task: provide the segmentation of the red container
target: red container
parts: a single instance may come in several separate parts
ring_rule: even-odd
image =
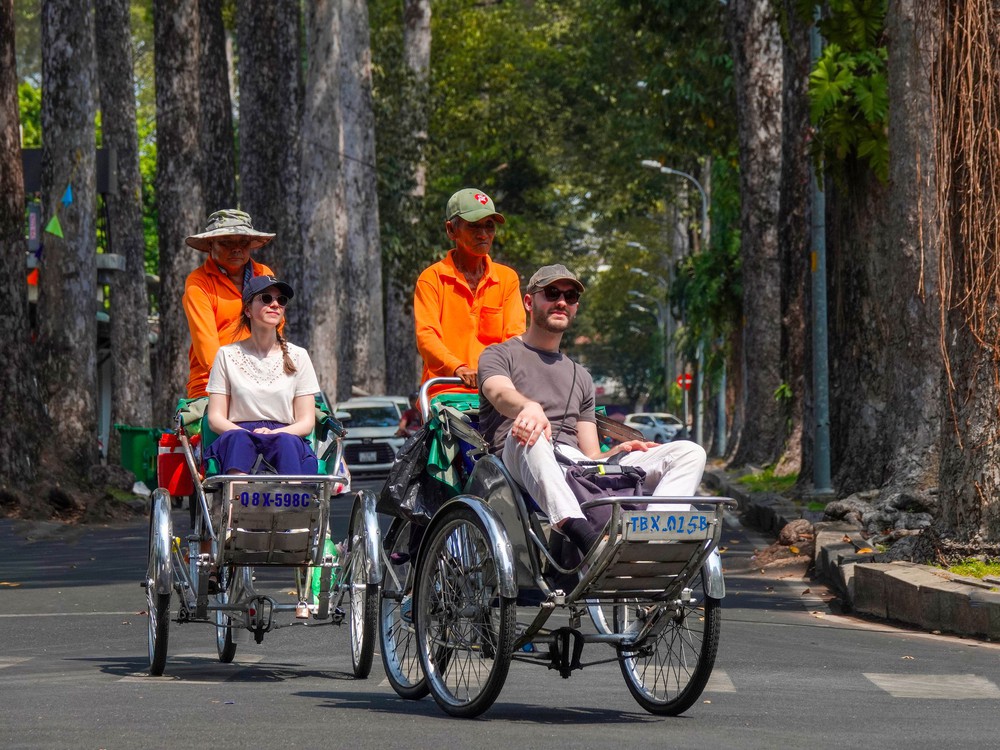
[[[168,491],[171,496],[185,496],[193,494],[194,490],[193,481],[188,468],[180,439],[174,433],[165,433],[160,438],[158,446],[157,465],[158,485]]]

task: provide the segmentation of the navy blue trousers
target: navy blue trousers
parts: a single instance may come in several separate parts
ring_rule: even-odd
[[[243,429],[224,432],[207,448],[205,459],[216,458],[223,474],[238,472],[249,474],[260,456],[279,474],[300,475],[312,475],[318,472],[318,459],[304,438],[287,433],[256,433],[251,430],[260,427],[275,429],[286,425],[271,421],[237,422]]]

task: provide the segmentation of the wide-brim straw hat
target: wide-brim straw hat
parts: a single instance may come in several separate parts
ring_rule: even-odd
[[[253,228],[250,216],[245,212],[233,209],[217,211],[210,215],[206,231],[201,233],[188,236],[185,240],[186,244],[202,252],[210,252],[213,241],[225,238],[236,238],[248,241],[251,250],[255,250],[265,245],[274,238],[275,234],[257,231]]]

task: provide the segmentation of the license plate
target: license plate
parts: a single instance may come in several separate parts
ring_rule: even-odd
[[[713,520],[706,513],[686,511],[682,512],[652,511],[624,511],[623,516],[623,535],[626,540],[654,540],[658,541],[685,540],[701,540],[711,537]]]
[[[363,451],[359,453],[359,462],[369,463],[373,463],[377,462],[377,452],[373,451]]]

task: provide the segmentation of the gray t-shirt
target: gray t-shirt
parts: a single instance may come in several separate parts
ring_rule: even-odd
[[[482,393],[482,385],[493,375],[508,376],[519,393],[541,404],[550,422],[554,441],[578,448],[577,421],[596,422],[595,409],[595,387],[588,371],[563,354],[528,347],[520,338],[512,338],[505,342],[487,347],[480,357],[478,365],[478,381],[480,385],[480,428],[494,453],[499,453],[513,422],[497,411]]]

